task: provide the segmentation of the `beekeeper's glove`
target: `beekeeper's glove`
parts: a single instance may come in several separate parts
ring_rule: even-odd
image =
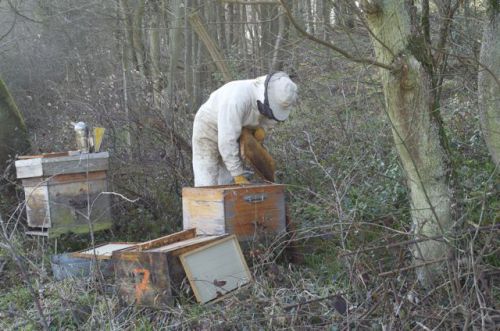
[[[261,143],[263,142],[266,136],[266,133],[264,129],[260,127],[258,127],[254,132],[253,134],[256,140]]]
[[[238,175],[240,176],[235,176],[234,179],[235,184],[240,185],[250,184],[250,183],[244,175]]]

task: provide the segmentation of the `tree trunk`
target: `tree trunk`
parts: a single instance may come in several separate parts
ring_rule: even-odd
[[[126,47],[124,44],[121,48],[122,50],[122,73],[123,89],[122,87],[123,93],[123,107],[125,111],[125,137],[126,149],[129,156],[132,156],[132,145],[131,132],[130,132],[132,124],[131,120],[129,104],[128,88],[128,84],[130,72],[129,60],[125,51]]]
[[[240,8],[237,12],[237,16],[236,18],[237,22],[242,22],[238,27],[238,33],[237,35],[240,55],[242,55],[243,59],[243,67],[245,73],[249,71],[248,51],[247,34],[247,23],[243,23],[247,21],[247,13],[246,6],[240,6]]]
[[[493,161],[498,167],[500,164],[500,12],[499,8],[491,8],[492,12],[491,16],[486,24],[484,29],[480,54],[480,62],[484,67],[480,68],[478,79],[480,121],[484,138]]]
[[[226,24],[224,3],[217,3],[216,5],[217,29],[218,43],[223,54],[225,55],[227,54],[226,50],[228,49],[227,45],[226,36]]]
[[[302,0],[294,0],[292,4],[293,5],[293,9],[294,16],[299,24],[304,27],[304,28],[307,32],[311,32],[308,26],[307,18],[307,14],[305,6],[305,2]]]
[[[227,82],[232,80],[232,76],[226,61],[215,40],[211,37],[198,14],[194,14],[190,16],[190,22],[193,28],[198,35],[199,39],[203,42],[216,66],[223,78],[223,81]]]
[[[379,1],[372,1],[364,0],[364,6],[369,26],[378,40],[372,39],[378,62],[395,65],[400,69],[395,71],[381,70],[381,76],[385,97],[387,112],[392,125],[393,137],[405,172],[410,193],[411,213],[414,232],[417,238],[448,234],[453,224],[451,211],[450,174],[449,157],[441,139],[441,124],[437,115],[437,106],[434,99],[431,73],[426,65],[418,60],[424,58],[421,49],[412,48],[414,42],[408,9],[401,0]],[[414,246],[413,254],[416,264],[435,261],[447,256],[447,243],[430,240]],[[434,275],[439,271],[439,264],[432,264],[428,267],[417,268],[418,277],[425,284],[430,284]]]
[[[181,0],[173,0],[172,5],[171,12],[173,12],[171,19],[172,24],[169,37],[170,41],[170,55],[169,70],[168,93],[168,106],[164,110],[165,120],[172,125],[172,113],[175,107],[174,92],[174,86],[175,86],[177,71],[177,66],[180,56],[182,48],[181,45],[181,33],[182,11]]]
[[[146,68],[144,58],[145,50],[144,52],[143,31],[143,21],[145,5],[145,0],[140,0],[138,6],[138,7],[133,14],[131,30],[132,32],[132,45],[135,56],[136,64],[136,68],[142,75],[142,77],[147,77]]]
[[[137,69],[137,58],[135,57],[135,53],[133,48],[134,42],[133,25],[133,21],[129,4],[127,0],[120,0],[119,5],[119,13],[123,28],[124,28],[126,39],[128,44],[127,51],[127,55],[130,60],[134,65]]]
[[[137,39],[142,37],[142,17],[144,13],[144,0],[140,0],[137,8],[132,9],[128,0],[119,0],[119,14],[125,37],[123,41],[122,52],[122,69],[123,91],[123,99],[126,116],[125,121],[125,133],[127,148],[130,157],[137,158],[141,155],[139,146],[141,140],[137,135],[136,125],[140,120],[142,115],[140,103],[137,102],[138,91],[134,86],[139,82],[142,84],[145,80],[144,61],[143,63],[144,44],[142,39]]]
[[[13,159],[18,154],[26,153],[30,148],[30,144],[25,124],[23,118],[5,84],[0,77],[0,180],[6,167],[6,163],[9,159]]]
[[[257,23],[259,19],[256,9],[256,6],[252,6],[246,7],[245,5],[247,14],[246,19],[252,23],[248,26],[249,30],[249,35],[251,46],[251,50],[252,60],[253,64],[251,70],[256,70],[256,67],[258,67],[261,60],[261,45],[259,44],[260,38],[259,26],[255,23]]]
[[[191,8],[191,0],[184,0],[184,5],[185,9],[184,14],[184,24],[185,46],[185,52],[184,63],[185,67],[184,72],[185,81],[186,99],[187,106],[189,110],[193,110],[193,65],[192,67],[193,59],[193,46],[192,37],[193,37],[188,18],[190,14]]]
[[[272,59],[271,66],[271,71],[285,70],[284,69],[283,61],[284,57],[282,53],[283,48],[288,36],[288,31],[287,20],[283,10],[280,6],[279,13],[278,30],[274,46]]]
[[[260,36],[260,47],[261,55],[262,67],[265,71],[269,71],[271,65],[270,61],[269,61],[271,57],[273,44],[271,28],[271,17],[272,19],[271,5],[267,4],[261,4],[259,7],[259,18],[261,31]]]
[[[226,47],[230,52],[232,49],[233,44],[237,37],[235,34],[236,34],[236,28],[234,22],[235,13],[235,9],[240,10],[232,4],[227,4],[226,19],[227,24],[228,22],[225,32],[226,30],[226,41],[227,45]],[[240,22],[237,23],[240,24]]]
[[[304,4],[305,18],[307,23],[308,31],[310,34],[315,35],[314,13],[314,5],[311,0],[306,0],[303,2]]]
[[[333,25],[332,24],[331,19],[331,15],[333,7],[333,4],[330,2],[332,1],[324,0],[323,1],[322,13],[323,19],[323,38],[324,40],[328,40],[327,26]]]
[[[161,92],[162,88],[161,83],[160,54],[160,21],[159,23],[160,7],[157,1],[153,1],[149,3],[151,13],[150,14],[148,34],[149,40],[149,48],[150,70],[153,100],[153,105],[157,110],[161,108]]]

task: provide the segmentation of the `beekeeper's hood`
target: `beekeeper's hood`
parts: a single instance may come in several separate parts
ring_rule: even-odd
[[[267,85],[267,98],[268,104],[271,109],[274,116],[278,121],[283,121],[287,119],[298,98],[298,90],[297,86],[289,77],[285,72],[277,72],[273,74],[272,73]]]

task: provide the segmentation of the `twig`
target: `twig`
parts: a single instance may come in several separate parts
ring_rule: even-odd
[[[443,257],[445,258],[442,258],[426,262],[410,266],[389,271],[381,273],[377,276],[381,277],[384,277],[393,275],[401,272],[418,268],[437,263],[442,262],[448,259],[448,257]]]
[[[296,307],[300,307],[300,306],[309,304],[321,301],[335,297],[345,295],[345,292],[340,292],[342,293],[338,293],[319,298],[313,299],[306,301],[294,304],[291,304],[283,307],[284,310],[289,310]]]
[[[375,250],[382,249],[386,248],[386,249],[400,246],[413,244],[421,242],[433,240],[438,241],[444,241],[444,235],[439,235],[431,237],[409,240],[403,241],[401,242],[383,245],[376,246],[357,250],[353,252],[349,252],[340,254],[339,257],[344,257],[358,254]],[[500,229],[500,224],[494,224],[496,225],[486,226],[470,229],[462,232],[461,234],[467,234],[472,232],[488,230],[495,230]]]

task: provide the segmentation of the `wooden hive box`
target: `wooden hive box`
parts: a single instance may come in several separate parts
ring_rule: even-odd
[[[125,303],[156,307],[168,306],[172,304],[176,296],[178,296],[180,287],[185,277],[185,273],[179,259],[180,255],[205,245],[224,236],[212,236],[196,237],[196,229],[190,229],[136,245],[128,249],[113,252],[112,257],[115,275],[115,286],[120,297]]]
[[[67,152],[20,157],[22,158],[16,162],[17,179],[21,179],[25,194],[27,219],[30,229],[29,234],[42,235],[54,237],[66,232],[81,233],[89,232],[89,218],[92,222],[92,226],[94,231],[110,228],[112,223],[110,196],[102,193],[108,191],[107,176],[109,154],[107,152],[71,155]]]
[[[200,187],[193,188],[189,187],[183,188],[182,194],[183,204],[183,229],[196,228],[198,233],[211,235],[227,233],[236,235],[240,241],[250,241],[262,236],[274,236],[286,232],[285,197],[285,185],[275,184],[237,185]]]

